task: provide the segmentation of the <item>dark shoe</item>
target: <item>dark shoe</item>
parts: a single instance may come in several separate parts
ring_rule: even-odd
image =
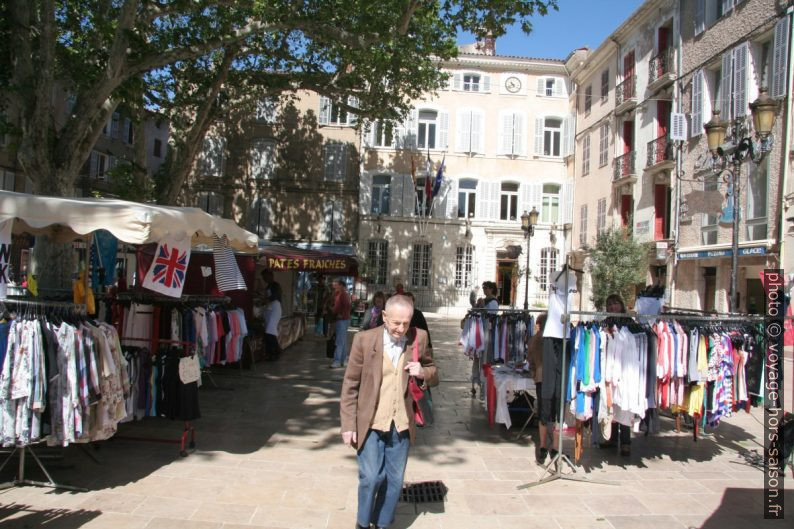
[[[616,446],[615,442],[611,441],[612,442],[603,442],[598,444],[599,448],[604,449],[614,448]]]
[[[629,444],[622,444],[620,448],[620,452],[621,456],[626,456],[626,457],[630,456],[631,450],[631,448]]]
[[[356,523],[356,529],[370,529],[370,526],[365,527],[360,525]]]
[[[536,455],[536,460],[539,465],[544,465],[548,454],[548,450],[545,448],[540,448],[537,457]]]
[[[552,460],[557,457],[558,451],[555,449],[551,449],[550,452],[549,451]]]

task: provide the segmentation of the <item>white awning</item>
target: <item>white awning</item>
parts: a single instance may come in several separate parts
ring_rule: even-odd
[[[210,215],[199,208],[151,205],[112,199],[49,197],[4,191],[0,191],[0,222],[15,218],[13,233],[29,233],[35,235],[46,235],[58,241],[64,242],[80,238],[100,229],[107,230],[122,242],[133,244],[157,243],[167,234],[180,240],[185,236],[190,236],[193,245],[204,244],[212,246],[212,236],[227,237],[232,248],[238,251],[257,253],[258,236],[236,225],[233,221]]]

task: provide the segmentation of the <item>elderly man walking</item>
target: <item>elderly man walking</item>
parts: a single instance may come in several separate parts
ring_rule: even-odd
[[[394,522],[396,507],[400,498],[410,443],[415,442],[416,426],[412,409],[412,398],[407,389],[410,376],[416,377],[420,385],[433,386],[438,384],[438,375],[428,343],[428,334],[423,330],[409,327],[413,311],[413,305],[409,297],[395,294],[387,300],[383,315],[384,325],[357,333],[354,337],[349,361],[344,378],[340,402],[342,439],[345,445],[356,448],[359,468],[358,503],[356,529],[369,528],[371,524],[378,528],[387,528]],[[412,361],[414,346],[418,349],[419,362]]]

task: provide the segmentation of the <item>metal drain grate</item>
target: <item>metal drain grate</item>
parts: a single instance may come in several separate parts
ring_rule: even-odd
[[[447,491],[446,486],[440,481],[430,481],[428,482],[423,482],[404,484],[401,497],[401,501],[408,503],[430,503],[443,502]]]

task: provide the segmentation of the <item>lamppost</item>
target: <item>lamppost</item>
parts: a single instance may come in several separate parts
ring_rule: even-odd
[[[766,87],[761,87],[759,97],[749,105],[752,115],[753,128],[758,144],[754,143],[744,116],[737,116],[731,124],[731,134],[728,142],[724,143],[729,122],[720,119],[720,110],[714,110],[711,120],[704,125],[709,149],[712,155],[712,169],[715,174],[726,172],[731,176],[732,196],[732,239],[730,301],[730,312],[738,312],[738,297],[737,282],[740,197],[739,187],[742,162],[748,158],[758,164],[772,148],[773,140],[771,133],[774,124],[778,103],[768,96]]]
[[[521,226],[527,240],[527,250],[525,276],[525,293],[524,310],[528,310],[528,293],[529,275],[530,253],[530,246],[531,238],[534,233],[534,228],[538,219],[539,213],[533,205],[532,211],[528,213],[525,210],[521,217]]]

